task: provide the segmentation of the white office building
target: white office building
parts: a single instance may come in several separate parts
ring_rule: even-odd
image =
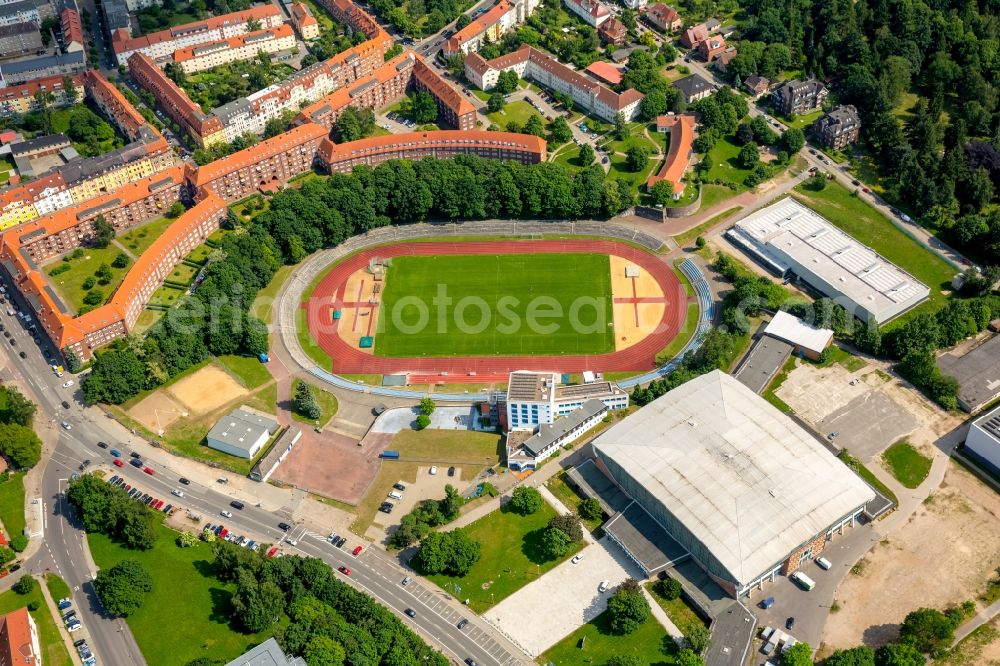
[[[972,424],[965,443],[965,454],[993,474],[1000,476],[1000,407],[997,408],[975,420]]]
[[[518,371],[510,374],[506,403],[506,430],[534,430],[544,424],[551,424],[557,419],[581,408],[588,400],[597,399],[611,410],[627,409],[629,402],[629,394],[614,384],[606,381],[596,381],[575,385],[560,385],[558,373],[548,372]]]
[[[930,290],[928,286],[833,225],[817,213],[791,197],[785,198],[737,222],[726,234],[734,244],[781,277],[794,274],[814,289],[829,297],[860,319],[881,324],[913,308],[928,298]]]

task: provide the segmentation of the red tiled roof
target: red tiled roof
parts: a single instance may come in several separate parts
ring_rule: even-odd
[[[524,134],[478,130],[441,130],[441,131],[409,133],[371,137],[348,143],[336,144],[328,140],[322,142],[319,151],[320,157],[327,165],[343,161],[360,154],[368,155],[385,151],[393,151],[401,147],[407,147],[416,150],[429,145],[446,146],[465,146],[476,145],[484,147],[501,144],[508,149],[534,153],[545,159],[546,141],[539,137]]]
[[[41,656],[34,653],[31,626],[32,621],[26,608],[21,608],[0,617],[0,659],[0,663],[22,666],[35,666],[40,663]]]
[[[327,136],[327,131],[324,127],[310,122],[293,128],[287,132],[266,140],[254,146],[198,168],[194,176],[194,186],[199,187],[209,184],[213,181],[245,167],[282,153],[294,147]]]
[[[662,168],[656,175],[650,177],[646,184],[648,188],[661,180],[667,179],[672,183],[675,195],[684,192],[685,185],[681,179],[688,166],[694,137],[695,117],[691,115],[676,115],[666,117],[667,122],[661,124],[662,116],[657,119],[657,127],[670,127],[670,143],[666,159]]]
[[[63,36],[64,44],[68,45],[75,42],[83,45],[85,40],[80,15],[75,9],[67,8],[60,13],[60,24],[61,32]]]
[[[270,39],[277,39],[294,36],[293,28],[285,23],[277,27],[246,33],[222,40],[179,49],[174,52],[172,57],[175,62],[189,61],[197,56],[194,51],[202,49],[207,46],[224,45],[231,49],[243,47],[248,39],[254,39],[261,36],[271,35]]]
[[[508,0],[501,0],[494,7],[474,20],[464,28],[458,31],[446,41],[444,49],[446,53],[457,53],[464,43],[476,37],[485,31],[492,25],[501,20],[505,14],[511,10],[512,6]]]
[[[616,85],[620,83],[622,79],[622,74],[620,70],[609,63],[602,61],[596,61],[588,66],[585,71],[602,80],[612,85]]]
[[[414,54],[416,58],[416,64],[414,68],[414,75],[422,85],[428,89],[436,99],[445,105],[458,117],[471,113],[475,113],[475,108],[458,90],[442,77],[432,68],[428,66],[419,54]]]
[[[10,85],[0,90],[0,102],[34,96],[40,90],[55,92],[62,91],[64,86],[63,82],[64,76],[59,75],[34,79],[18,84]],[[84,77],[81,73],[70,76],[75,86],[82,88],[84,84]]]
[[[177,36],[197,28],[206,31],[229,25],[234,25],[276,16],[281,17],[281,10],[273,4],[268,4],[244,10],[189,23],[135,38],[131,38],[128,32],[123,29],[116,30],[112,40],[115,53],[121,53],[146,47],[159,43],[173,40]]]
[[[647,16],[651,18],[662,25],[668,25],[680,19],[680,15],[673,7],[660,3],[652,3],[646,10]]]
[[[291,6],[290,12],[293,20],[300,26],[305,26],[317,24],[318,22],[311,13],[307,6],[300,2],[294,2]]]

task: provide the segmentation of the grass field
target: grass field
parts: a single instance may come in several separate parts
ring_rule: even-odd
[[[125,247],[135,255],[138,256],[151,246],[152,244],[175,220],[165,217],[161,217],[129,231],[116,239]]]
[[[932,464],[932,460],[923,454],[904,439],[892,445],[882,453],[882,461],[890,473],[904,486],[911,489],[915,489],[926,479]]]
[[[313,387],[313,393],[321,411],[321,416],[317,419],[310,419],[300,414],[293,409],[292,414],[294,420],[312,425],[318,422],[320,427],[324,426],[333,418],[337,411],[338,405],[336,397],[327,391],[312,384],[308,384]],[[291,389],[291,394],[294,398],[296,389],[299,383],[303,383],[302,380],[294,379]]]
[[[499,126],[501,130],[505,130],[508,123],[512,121],[523,127],[532,115],[538,115],[544,124],[545,120],[538,111],[533,108],[527,101],[519,100],[508,102],[500,112],[490,113],[487,116],[491,122]]]
[[[211,545],[203,542],[188,548],[180,548],[175,544],[176,532],[157,523],[156,528],[158,538],[155,547],[147,551],[134,551],[126,549],[100,534],[88,534],[90,550],[99,568],[106,569],[125,559],[136,559],[150,572],[154,585],[139,611],[126,620],[148,664],[179,666],[202,656],[223,663],[237,657],[251,647],[268,638],[269,634],[242,634],[235,630],[229,621],[232,613],[231,596],[236,586],[222,583],[215,578],[214,557]]]
[[[660,595],[655,582],[649,582],[646,586],[654,600],[666,613],[671,620],[683,634],[688,635],[693,627],[705,627],[705,623],[699,615],[680,597],[670,600]]]
[[[295,266],[289,265],[281,267],[275,274],[267,286],[259,290],[250,308],[250,313],[268,325],[272,323],[273,307],[278,293],[285,282],[292,274]]]
[[[660,666],[675,663],[672,657],[677,651],[675,643],[667,635],[664,628],[651,616],[631,634],[619,635],[612,633],[607,612],[604,612],[563,639],[543,654],[539,662],[556,666],[578,666],[582,664],[603,665],[613,657],[627,655],[637,658],[639,663]]]
[[[835,182],[829,182],[822,191],[816,192],[797,187],[795,193],[797,197],[836,226],[910,273],[930,287],[930,301],[939,304],[947,298],[940,290],[950,288],[950,281],[957,270],[908,236],[880,213],[842,186]]]
[[[705,181],[712,183],[717,180],[732,184],[739,191],[745,190],[744,181],[751,171],[743,168],[737,164],[737,157],[742,147],[736,144],[731,137],[723,137],[717,141],[705,156],[705,161],[711,166],[705,175]],[[703,206],[707,205],[703,201]]]
[[[50,572],[45,574],[45,583],[52,598],[57,602],[63,598],[67,598],[71,596],[71,590],[68,584],[59,576]]]
[[[247,389],[254,389],[274,380],[272,376],[265,365],[259,361],[256,357],[231,355],[216,356],[217,361],[243,384]]]
[[[444,590],[461,598],[469,600],[469,606],[475,613],[481,613],[573,555],[581,546],[576,544],[565,557],[555,560],[544,560],[541,549],[541,538],[548,522],[557,512],[544,502],[542,508],[530,515],[522,516],[504,508],[493,512],[464,528],[467,535],[482,544],[481,557],[466,576],[458,578],[440,574],[428,577]],[[488,589],[482,589],[485,583],[489,583]]]
[[[41,662],[47,666],[70,666],[74,663],[71,659],[66,646],[61,637],[56,621],[45,600],[40,586],[36,586],[32,592],[26,595],[20,595],[12,590],[0,594],[0,614],[5,614],[27,606],[34,602],[38,604],[38,610],[28,612],[35,622],[38,629],[41,652]]]
[[[774,116],[781,122],[787,126],[800,129],[804,131],[812,125],[817,120],[825,113],[820,109],[804,114],[796,114],[791,121],[779,115]]]
[[[740,210],[742,210],[738,205],[716,215],[705,222],[674,237],[675,242],[681,247],[685,247],[696,241],[697,237],[703,234],[716,225],[722,222]]]
[[[383,294],[383,304],[375,350],[379,356],[431,356],[558,353],[602,353],[614,350],[609,259],[605,254],[519,254],[394,258]],[[439,307],[431,301],[444,289],[452,304]],[[573,309],[575,299],[586,298],[579,308]]]
[[[84,306],[83,299],[90,290],[83,287],[84,283],[88,278],[95,277],[95,282],[92,289],[100,291],[104,296],[101,305],[110,297],[121,282],[128,268],[113,268],[110,263],[123,251],[113,244],[105,248],[83,248],[83,256],[67,261],[55,261],[46,265],[44,271],[49,277],[50,282],[64,298],[68,307],[77,313]],[[104,264],[108,265],[112,277],[107,285],[96,284],[95,272]],[[52,276],[52,271],[67,264],[71,267],[68,271]]]
[[[656,357],[656,362],[660,364],[668,361],[678,354],[691,339],[696,332],[700,314],[700,309],[698,303],[688,303],[687,310],[684,323],[678,333],[665,348],[658,353]]]
[[[7,478],[0,485],[0,519],[9,537],[22,534],[25,527],[25,512],[24,508],[25,494],[23,483],[24,472],[15,472],[6,474]]]
[[[568,477],[565,471],[560,473],[550,478],[545,485],[552,493],[559,500],[576,515],[580,518],[582,524],[591,532],[597,530],[604,521],[603,517],[591,520],[584,519],[579,516],[579,507],[584,498],[570,485],[566,482]]]

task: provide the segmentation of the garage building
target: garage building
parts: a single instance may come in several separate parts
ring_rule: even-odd
[[[758,211],[739,221],[726,234],[731,241],[761,264],[781,277],[794,274],[814,289],[831,298],[859,319],[881,324],[915,307],[929,296],[929,287],[852,237],[837,228],[817,213],[791,197],[786,198]]]
[[[252,459],[277,430],[278,425],[274,418],[244,406],[235,409],[219,420],[206,436],[206,443],[212,448],[241,458]]]
[[[629,539],[629,530],[615,530],[613,518],[606,530],[650,576],[660,567],[671,566],[690,557],[711,579],[733,596],[745,595],[765,582],[798,569],[803,561],[818,556],[833,535],[854,524],[876,493],[804,429],[737,380],[718,370],[681,385],[610,428],[592,442],[597,464],[634,502],[617,516],[644,533],[645,539]],[[637,551],[666,539],[651,534],[660,529],[686,553],[666,552],[667,557],[651,565],[649,556]],[[642,513],[641,520],[629,517],[629,512]]]

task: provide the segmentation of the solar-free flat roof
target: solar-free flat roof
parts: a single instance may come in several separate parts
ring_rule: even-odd
[[[684,383],[611,427],[595,439],[592,446],[599,458],[610,461],[644,488],[656,506],[643,506],[653,515],[666,513],[683,525],[694,539],[702,544],[726,571],[715,573],[743,586],[788,557],[789,553],[851,514],[875,496],[873,491],[801,426],[731,376],[717,370]]]
[[[799,318],[784,311],[777,311],[764,330],[766,334],[787,342],[798,347],[818,353],[822,353],[830,343],[834,334],[831,329],[817,328],[809,325]]]
[[[954,377],[959,383],[958,397],[964,407],[970,411],[975,411],[1000,395],[1000,335],[997,335],[975,348],[960,356],[945,354],[939,357],[937,363],[942,373]]]
[[[880,323],[899,311],[901,304],[916,304],[928,296],[930,291],[928,286],[833,225],[817,213],[793,198],[787,197],[736,222],[733,230],[749,239],[768,255],[791,259],[834,289],[873,314]],[[816,288],[827,292],[823,284],[812,284]]]

